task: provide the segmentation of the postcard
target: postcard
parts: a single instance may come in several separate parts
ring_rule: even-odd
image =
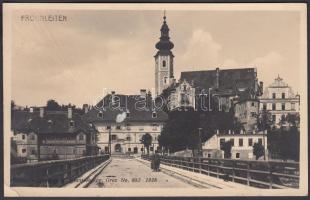
[[[303,196],[308,194],[308,174],[307,65],[307,4],[251,4],[212,4],[208,3],[190,4],[154,4],[73,4],[29,4],[5,3],[3,20],[4,62],[3,84],[4,94],[4,196],[80,196],[112,196],[116,197],[133,196]]]

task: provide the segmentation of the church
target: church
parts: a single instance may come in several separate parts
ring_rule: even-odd
[[[187,109],[210,111],[215,110],[229,112],[230,109],[234,109],[235,117],[239,119],[243,125],[246,132],[253,132],[257,123],[257,116],[259,113],[259,104],[258,97],[262,95],[263,89],[263,83],[258,81],[256,68],[221,69],[217,68],[213,70],[191,71],[181,72],[181,77],[177,82],[174,76],[174,56],[172,52],[174,45],[170,40],[169,33],[169,28],[166,21],[166,16],[164,16],[163,24],[160,30],[161,34],[160,41],[156,44],[157,52],[155,56],[155,85],[156,97],[163,97],[166,101],[168,111]]]
[[[84,115],[84,119],[89,123],[94,124],[99,133],[98,144],[102,152],[107,152],[123,154],[139,154],[143,153],[148,149],[152,153],[159,148],[158,139],[166,121],[168,120],[168,112],[178,109],[191,108],[197,110],[209,109],[223,111],[227,112],[231,109],[235,109],[235,116],[240,119],[244,127],[245,133],[252,133],[257,123],[257,115],[259,110],[257,97],[262,94],[262,82],[258,83],[256,68],[222,69],[217,68],[213,70],[182,72],[178,82],[174,77],[174,56],[172,52],[174,45],[170,40],[169,33],[169,29],[165,14],[163,18],[163,23],[160,30],[160,39],[155,46],[157,50],[155,57],[155,92],[154,96],[149,92],[144,89],[140,89],[140,94],[132,95],[117,94],[113,91],[104,97],[100,102]],[[150,146],[146,148],[142,141],[143,136],[147,134],[152,137]],[[163,107],[159,106],[156,101],[159,97],[164,101],[165,107],[169,109],[164,111]],[[145,102],[143,109],[137,108],[137,102]],[[120,122],[116,119],[120,117],[123,118]],[[251,112],[248,111],[250,107]]]

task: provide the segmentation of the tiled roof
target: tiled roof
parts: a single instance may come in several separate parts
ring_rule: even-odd
[[[30,123],[29,123],[35,115],[35,113],[31,113],[27,111],[26,111],[15,110],[11,112],[11,129],[15,131],[26,131],[26,132],[30,130]]]
[[[83,119],[88,122],[115,122],[117,115],[125,112],[129,112],[129,116],[123,122],[165,122],[168,118],[167,114],[163,111],[157,109],[156,112],[157,117],[152,116],[153,111],[152,108],[152,98],[150,94],[147,95],[147,110],[142,110],[136,109],[142,107],[145,103],[141,103],[142,99],[140,95],[129,95],[115,94],[115,97],[117,97],[120,103],[120,109],[114,109],[110,106],[112,97],[110,93],[102,99],[97,105],[90,110],[87,114],[83,115]],[[99,112],[102,112],[103,117],[98,116]],[[102,109],[103,101],[105,106],[103,107],[106,109]]]
[[[11,124],[12,130],[24,132],[34,131],[40,134],[52,134],[71,133],[75,133],[80,131],[87,132],[95,129],[88,124],[89,123],[84,122],[79,114],[73,113],[71,118],[69,120],[67,111],[45,111],[42,119],[37,111],[32,113],[25,111],[13,111],[11,119],[12,117]],[[70,121],[72,120],[74,122],[74,126],[70,128]]]
[[[231,90],[235,91],[236,89],[243,88],[254,88],[255,83],[256,79],[256,73],[255,68],[244,68],[240,69],[227,69],[219,70],[219,89],[226,90]],[[215,88],[216,86],[216,78],[217,74],[216,70],[208,70],[206,71],[195,71],[181,72],[181,80],[186,80],[190,82],[193,82],[194,86],[197,87],[204,89]]]

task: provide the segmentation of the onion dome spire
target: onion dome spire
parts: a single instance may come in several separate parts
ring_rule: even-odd
[[[161,32],[161,37],[159,39],[161,40],[154,46],[160,51],[170,51],[174,46],[174,44],[170,41],[169,32],[169,28],[167,24],[166,19],[165,10],[164,13],[163,20],[164,20],[160,30]]]

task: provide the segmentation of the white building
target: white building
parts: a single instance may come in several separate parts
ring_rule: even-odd
[[[295,94],[291,87],[288,86],[283,80],[283,79],[278,76],[274,81],[272,84],[265,88],[263,94],[260,98],[260,111],[261,111],[265,110],[270,112],[272,116],[272,119],[275,125],[278,126],[280,120],[282,115],[293,114],[297,114],[299,113],[300,105],[300,96]]]
[[[128,153],[135,154],[140,154],[147,151],[146,150],[141,142],[143,135],[148,134],[152,137],[152,143],[150,146],[150,152],[153,153],[158,147],[158,139],[164,124],[168,117],[166,113],[162,111],[157,111],[153,106],[153,101],[150,93],[146,93],[146,90],[141,90],[141,95],[123,95],[112,93],[104,97],[102,101],[101,101],[87,113],[84,117],[89,123],[93,123],[99,132],[98,141],[97,143],[101,150],[107,152],[109,151],[109,133],[111,136],[111,153],[119,153],[124,154]],[[117,118],[123,118],[120,122]]]
[[[227,132],[229,133],[223,133],[217,132],[217,134],[215,134],[208,140],[202,145],[203,152],[203,156],[205,157],[212,158],[224,158],[224,154],[222,150],[221,151],[221,146],[224,142],[231,141],[232,145],[231,154],[231,158],[234,159],[252,160],[256,159],[254,155],[253,154],[253,146],[255,143],[259,143],[263,145],[267,156],[267,135],[265,131],[265,133],[261,132],[251,134],[247,134],[243,132],[239,134],[235,134],[231,131]]]

